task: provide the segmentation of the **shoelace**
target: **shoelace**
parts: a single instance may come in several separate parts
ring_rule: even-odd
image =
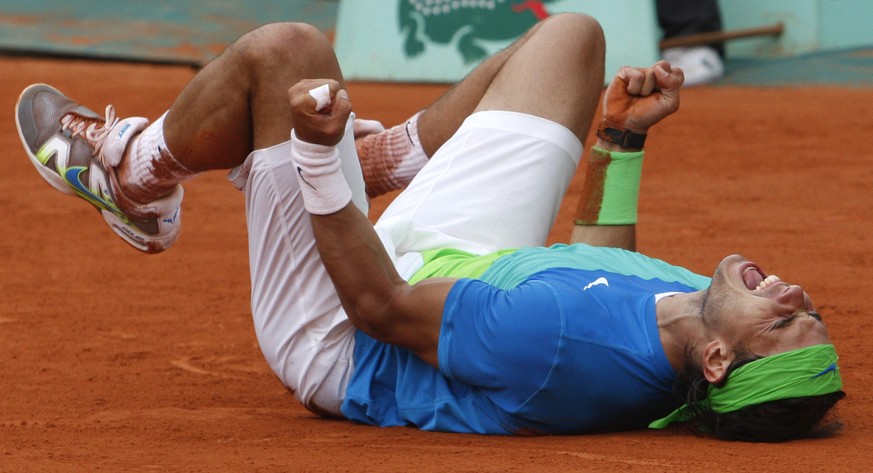
[[[102,152],[104,142],[106,137],[119,120],[115,115],[115,111],[113,105],[107,105],[105,112],[105,119],[96,118],[83,116],[75,112],[71,112],[63,116],[60,121],[62,128],[71,132],[71,136],[75,137],[79,136],[88,141],[94,149],[96,156],[100,157],[101,162],[103,161]]]

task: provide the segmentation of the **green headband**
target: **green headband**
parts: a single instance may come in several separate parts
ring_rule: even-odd
[[[749,406],[777,400],[822,395],[839,391],[843,387],[836,362],[838,358],[834,346],[830,344],[822,344],[789,351],[755,360],[740,367],[731,373],[726,383],[721,387],[709,386],[707,399],[702,402],[702,406],[718,414],[733,412]],[[685,404],[667,416],[651,423],[648,427],[658,429],[663,428],[674,422],[688,421],[695,416],[688,404]]]

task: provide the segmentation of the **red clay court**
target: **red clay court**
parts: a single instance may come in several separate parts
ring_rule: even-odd
[[[163,112],[196,71],[186,67],[3,56],[0,60],[4,91],[0,99],[4,172],[0,172],[3,264],[0,307],[0,470],[5,471],[571,471],[867,471],[873,460],[873,345],[869,342],[873,309],[869,275],[873,260],[873,155],[866,142],[873,119],[871,88],[821,85],[704,87],[683,92],[681,111],[656,128],[649,139],[640,202],[639,251],[708,275],[724,255],[738,251],[784,279],[804,285],[830,327],[848,395],[836,411],[847,426],[836,438],[771,445],[721,442],[680,431],[645,431],[570,437],[510,438],[421,432],[410,428],[380,428],[318,418],[299,406],[272,375],[258,348],[251,322],[243,197],[217,172],[187,184],[184,231],[175,248],[156,256],[141,255],[114,236],[92,209],[51,189],[39,178],[21,149],[12,116],[17,94],[31,82],[48,82],[96,111],[113,102],[121,116],[138,115],[154,118]],[[349,90],[359,116],[395,124],[433,100],[446,86],[352,83]],[[566,240],[582,176],[576,176],[551,236],[552,243]],[[391,196],[376,201],[374,219]]]

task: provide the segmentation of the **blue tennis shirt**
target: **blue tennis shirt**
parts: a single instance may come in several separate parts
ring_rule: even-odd
[[[410,352],[378,341],[358,331],[354,353],[355,366],[342,407],[343,415],[355,421],[384,426],[410,425],[427,430],[492,434],[564,434],[642,428],[678,407],[671,390],[675,374],[661,346],[655,311],[655,295],[668,292],[691,292],[709,286],[710,279],[631,251],[582,245],[558,245],[547,248],[528,248],[489,258],[490,266],[479,276],[458,280],[451,289],[445,305],[438,348],[439,370],[425,363]],[[464,272],[455,268],[448,272]]]

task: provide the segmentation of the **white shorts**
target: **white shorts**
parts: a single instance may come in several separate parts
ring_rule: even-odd
[[[401,275],[407,278],[421,267],[420,251],[450,247],[481,255],[501,249],[544,245],[582,152],[582,143],[564,126],[541,118],[520,113],[489,111],[471,115],[449,141],[439,150],[405,190],[391,204],[376,224],[376,230]],[[353,367],[354,329],[343,311],[334,288],[320,260],[290,157],[290,141],[254,152],[228,176],[237,188],[245,191],[252,287],[252,309],[256,334],[263,353],[273,371],[306,407],[321,414],[341,415],[340,408]],[[354,201],[362,211],[367,212],[362,176],[354,146],[350,119],[344,140],[339,144],[344,173],[355,195]]]

